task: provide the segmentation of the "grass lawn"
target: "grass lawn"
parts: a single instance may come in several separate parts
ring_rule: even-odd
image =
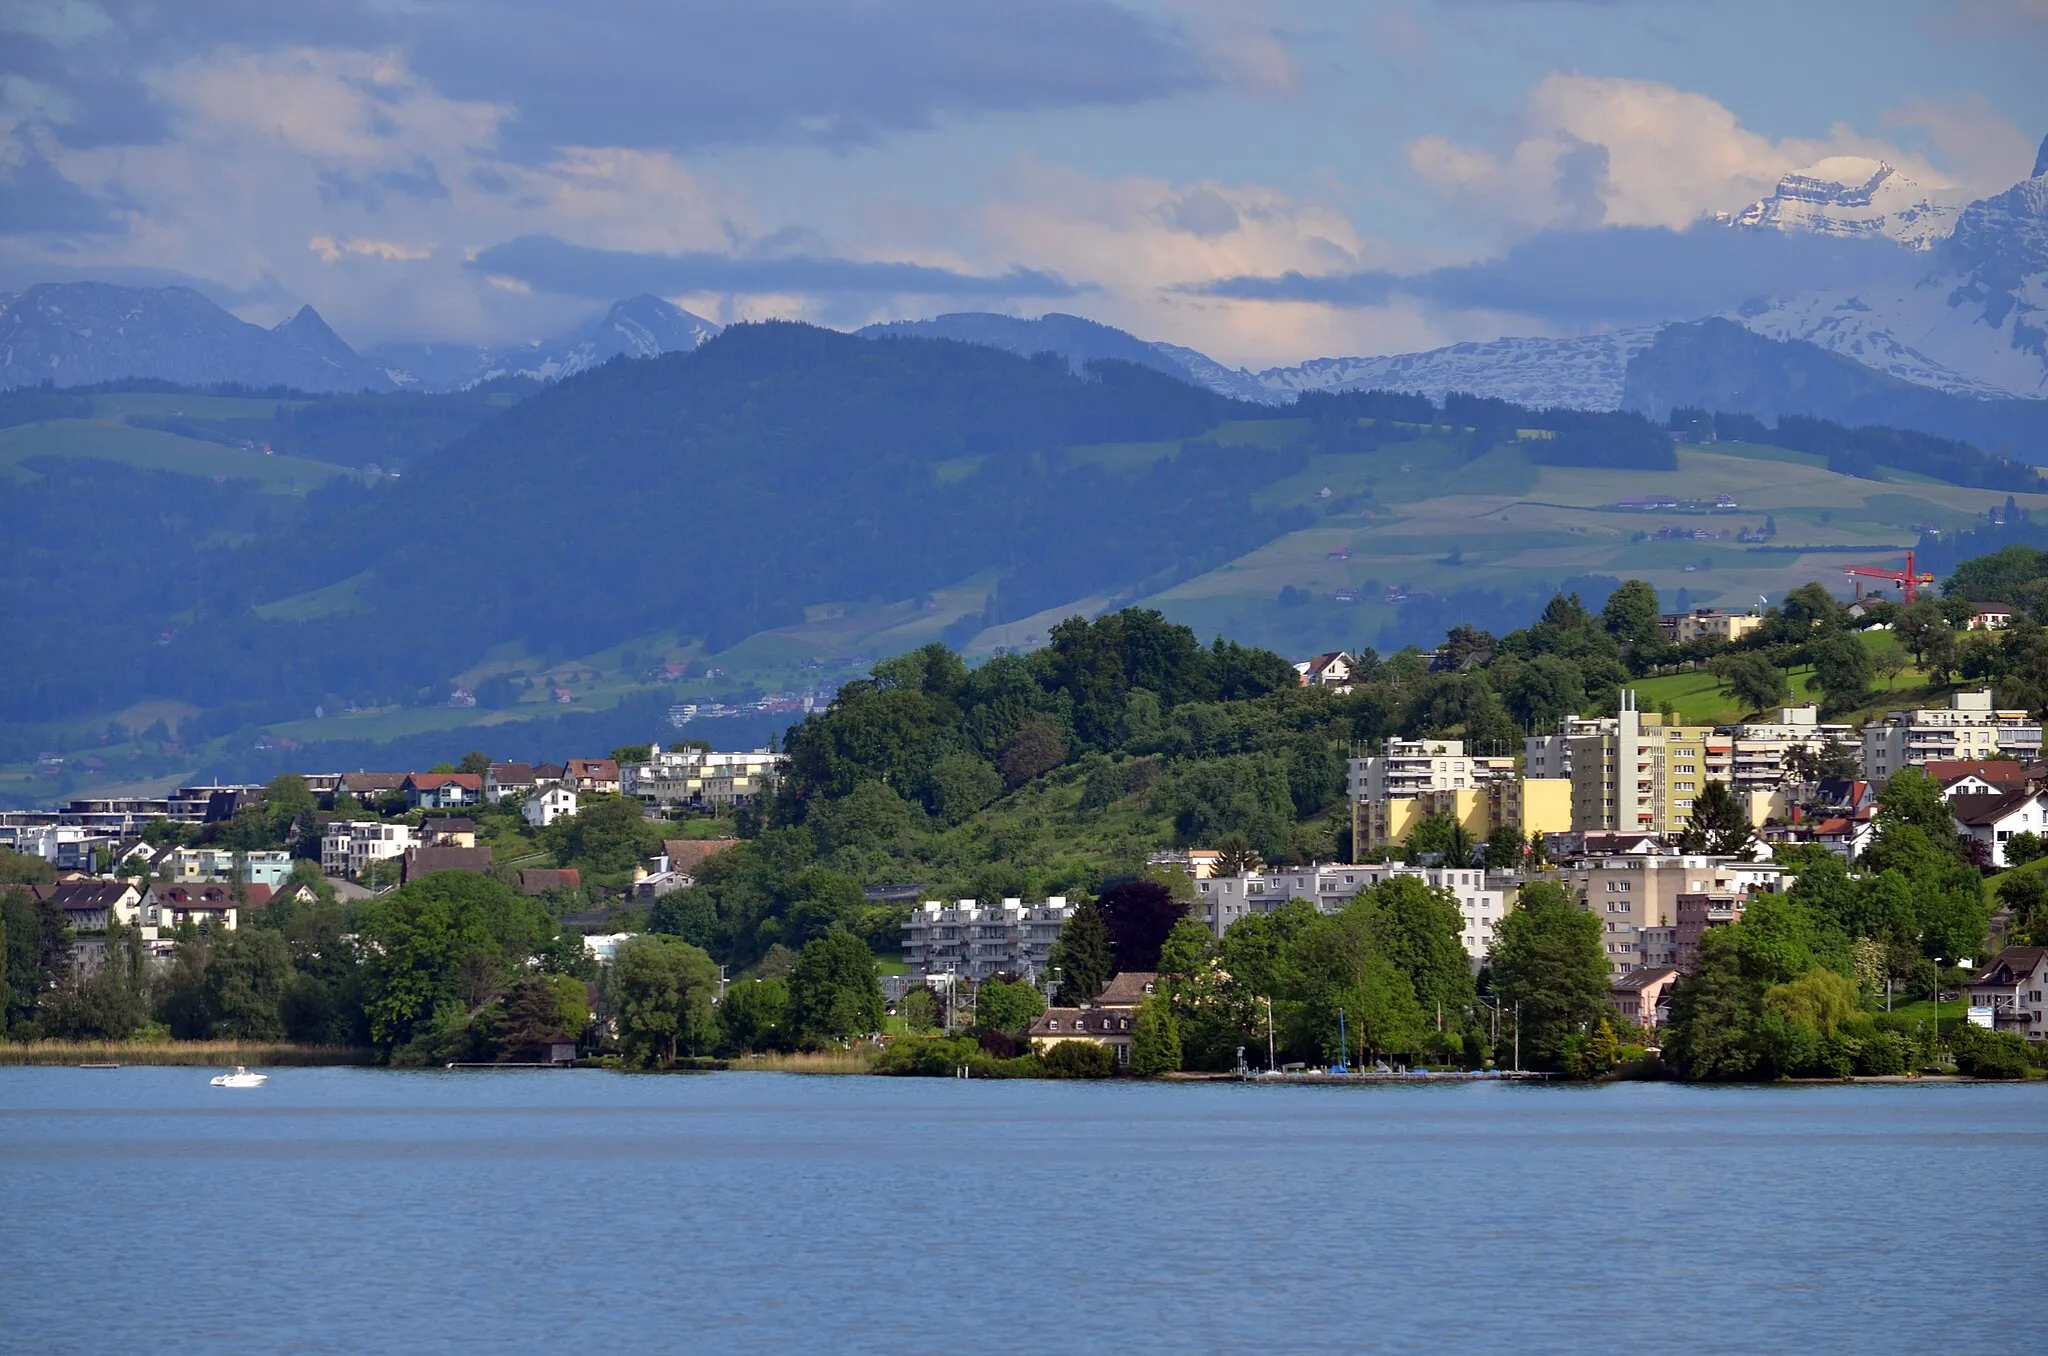
[[[17,479],[34,474],[18,463],[41,456],[104,460],[142,468],[174,471],[193,475],[254,480],[268,493],[301,495],[337,476],[359,474],[341,466],[289,456],[273,456],[109,421],[57,420],[0,430],[0,468]]]

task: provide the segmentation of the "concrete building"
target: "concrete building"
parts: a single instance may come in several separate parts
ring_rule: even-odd
[[[328,824],[322,840],[322,869],[326,875],[343,875],[354,879],[372,862],[400,858],[418,842],[414,827],[406,824],[377,821],[337,821]]]
[[[1731,613],[1718,609],[1702,608],[1689,612],[1660,615],[1659,624],[1672,644],[1682,644],[1695,639],[1710,638],[1732,643],[1740,640],[1761,627],[1763,618],[1749,613]]]
[[[1672,854],[1626,854],[1581,858],[1560,869],[1554,878],[1603,923],[1602,947],[1617,978],[1634,969],[1663,965],[1685,968],[1686,942],[1680,906],[1681,896],[1742,895],[1779,889],[1785,878],[1784,869],[1774,863]],[[1698,921],[1703,932],[1708,920],[1703,913]]]
[[[1462,919],[1461,941],[1476,967],[1488,956],[1494,924],[1512,908],[1520,878],[1508,873],[1491,873],[1475,868],[1420,867],[1397,864],[1348,865],[1336,864],[1289,869],[1199,880],[1191,916],[1206,925],[1218,939],[1234,924],[1250,914],[1271,912],[1298,898],[1310,902],[1322,913],[1336,913],[1360,892],[1397,876],[1408,876],[1445,891],[1455,900]]]
[[[177,848],[160,855],[155,864],[155,873],[164,880],[187,884],[210,881],[233,881],[239,873],[244,883],[266,885],[274,889],[290,876],[292,868],[291,854],[285,851],[254,851],[238,854],[230,849],[214,847]]]
[[[1869,723],[1863,731],[1862,750],[1865,777],[1880,784],[1907,766],[1920,766],[1933,761],[1987,759],[2002,755],[2024,762],[2039,760],[2042,744],[2042,728],[2025,710],[2002,710],[1994,708],[1990,689],[1952,693],[1948,707],[1895,710],[1882,721]]]
[[[1424,792],[1476,787],[1479,777],[1474,758],[1466,754],[1461,740],[1412,740],[1395,738],[1387,740],[1382,753],[1349,759],[1348,791],[1353,800],[1383,800],[1413,797]]]
[[[750,803],[779,782],[783,759],[767,749],[744,752],[712,752],[692,747],[666,749],[654,744],[648,762],[618,768],[619,790],[662,809],[679,806],[719,811]]]
[[[1360,855],[1373,848],[1404,842],[1425,817],[1449,814],[1477,841],[1489,840],[1499,828],[1515,827],[1525,834],[1569,831],[1571,824],[1570,782],[1562,779],[1528,779],[1511,776],[1485,780],[1477,787],[1425,791],[1411,797],[1353,800],[1353,850]]]
[[[1566,717],[1557,734],[1529,737],[1525,742],[1525,769],[1530,777],[1570,778],[1573,832],[1633,831],[1663,835],[1678,832],[1689,822],[1692,802],[1708,780],[1729,781],[1733,773],[1733,739],[1708,726],[1667,725],[1660,714],[1638,711],[1633,690],[1623,689],[1618,715],[1594,720]]]
[[[1051,950],[1074,907],[1057,895],[1037,904],[1013,898],[985,906],[972,899],[949,904],[927,900],[908,915],[902,925],[903,955],[912,973],[926,974],[951,973],[976,982],[1000,975],[1015,975],[1036,983],[1049,967]]]
[[[1739,793],[1774,793],[1794,778],[1791,761],[1797,752],[1819,753],[1832,743],[1853,751],[1856,745],[1849,725],[1820,722],[1816,705],[1778,708],[1770,719],[1742,723],[1733,729],[1732,786]]]

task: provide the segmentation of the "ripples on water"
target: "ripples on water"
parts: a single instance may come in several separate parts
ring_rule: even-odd
[[[1102,1351],[1731,1352],[1967,1351],[2029,1327],[2041,1292],[2036,1217],[2048,1199],[2048,1086],[1942,1085],[1704,1089],[1675,1086],[1338,1088],[969,1082],[740,1074],[641,1078],[597,1073],[401,1073],[348,1069],[279,1069],[260,1091],[212,1090],[196,1069],[0,1069],[0,1349],[28,1352],[417,1351],[1025,1351],[1053,1356]]]

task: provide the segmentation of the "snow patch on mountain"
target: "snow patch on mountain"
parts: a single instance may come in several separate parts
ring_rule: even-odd
[[[1915,285],[1801,294],[1746,308],[1734,318],[1768,337],[1805,339],[1911,381],[1955,393],[1988,396],[2048,397],[2048,142],[2038,174],[2000,194],[1971,203],[1958,214],[1952,230],[1936,251],[1934,269]]]
[[[1222,393],[1284,405],[1304,391],[1388,390],[1424,394],[1439,402],[1450,391],[1498,398],[1533,407],[1563,407],[1609,410],[1619,407],[1628,361],[1650,345],[1661,326],[1647,326],[1572,338],[1509,338],[1480,343],[1464,343],[1422,352],[1373,357],[1324,358],[1289,367],[1230,371],[1190,350],[1168,349],[1198,382]]]
[[[678,351],[694,351],[723,328],[660,298],[643,294],[614,303],[604,316],[575,331],[531,343],[493,347],[423,344],[390,345],[374,351],[398,385],[425,390],[466,389],[504,376],[543,382],[558,381],[621,356],[642,359]]]
[[[1884,237],[1916,251],[1929,251],[1953,232],[1967,195],[1950,188],[1926,188],[1886,162],[1863,156],[1828,157],[1801,171],[1783,177],[1772,194],[1735,213],[1716,213],[1716,219],[1734,227],[1851,238]]]

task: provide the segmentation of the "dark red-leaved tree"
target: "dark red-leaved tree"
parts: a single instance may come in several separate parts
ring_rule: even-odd
[[[1151,880],[1135,879],[1112,884],[1098,898],[1098,907],[1107,928],[1117,971],[1156,971],[1159,967],[1162,945],[1174,925],[1187,913],[1187,904],[1173,899],[1167,887]]]

